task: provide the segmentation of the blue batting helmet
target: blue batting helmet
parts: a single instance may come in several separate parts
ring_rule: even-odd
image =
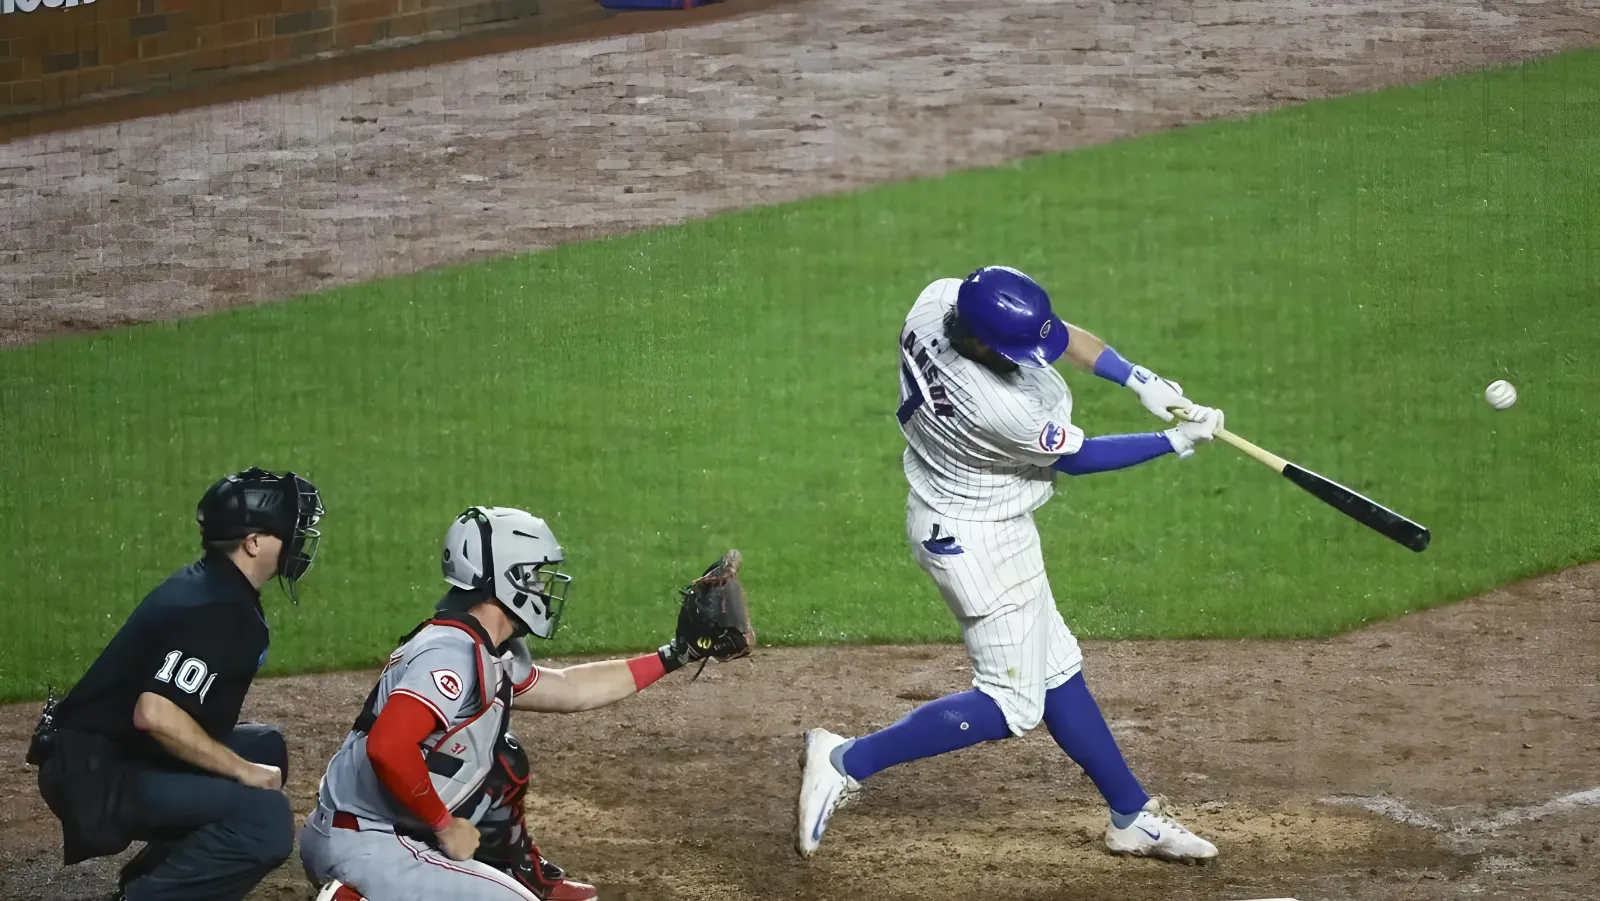
[[[970,274],[959,286],[956,307],[957,315],[969,333],[1017,365],[1041,369],[1055,361],[1066,349],[1068,342],[1067,328],[1052,312],[1048,295],[1043,288],[1026,274],[1007,266],[986,266]]]

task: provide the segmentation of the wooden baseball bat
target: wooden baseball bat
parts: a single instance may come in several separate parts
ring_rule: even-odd
[[[1421,552],[1429,545],[1431,534],[1427,528],[1347,487],[1288,461],[1225,429],[1217,429],[1216,436],[1278,472],[1305,491],[1349,517],[1415,552]]]

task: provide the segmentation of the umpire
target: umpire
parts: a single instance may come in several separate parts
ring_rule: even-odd
[[[297,604],[296,583],[311,567],[320,535],[316,527],[324,511],[317,488],[302,477],[252,468],[216,481],[199,501],[196,512],[204,555],[172,575],[145,597],[81,679],[62,699],[47,702],[27,758],[39,768],[40,793],[62,824],[64,865],[120,853],[136,840],[147,844],[122,870],[118,898],[135,901],[239,901],[292,853],[295,823],[286,794],[287,747],[278,727],[238,723],[241,707],[254,676],[267,659],[269,633],[258,592],[274,576]]]

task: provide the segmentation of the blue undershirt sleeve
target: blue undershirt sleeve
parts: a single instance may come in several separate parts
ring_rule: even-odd
[[[1051,468],[1073,476],[1118,470],[1142,463],[1174,451],[1169,439],[1160,432],[1098,436],[1085,439],[1077,452],[1059,457]]]

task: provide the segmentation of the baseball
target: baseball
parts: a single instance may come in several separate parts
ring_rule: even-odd
[[[1498,410],[1503,410],[1512,406],[1517,401],[1517,391],[1507,380],[1496,380],[1488,386],[1485,392],[1485,398],[1491,407]]]

